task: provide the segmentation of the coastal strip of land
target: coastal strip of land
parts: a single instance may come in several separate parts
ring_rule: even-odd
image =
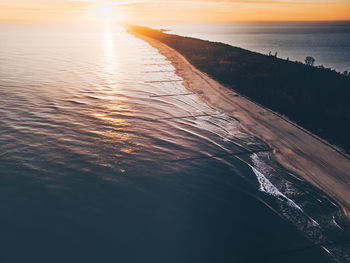
[[[174,49],[156,39],[136,31],[131,28],[128,32],[147,42],[155,48],[171,62],[175,69],[177,75],[183,79],[184,86],[190,91],[194,93],[203,101],[219,112],[223,112],[236,119],[240,122],[240,128],[246,132],[259,138],[268,144],[273,149],[272,156],[283,166],[292,172],[303,178],[326,193],[338,203],[342,208],[342,213],[350,220],[350,161],[347,155],[318,137],[307,131],[285,117],[254,102],[248,98],[221,84],[196,68],[182,55]]]

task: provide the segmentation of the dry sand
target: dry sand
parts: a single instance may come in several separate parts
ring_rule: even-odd
[[[272,156],[283,166],[299,176],[305,179],[326,193],[336,201],[343,209],[344,214],[350,219],[350,162],[349,157],[316,136],[306,131],[287,119],[265,108],[238,94],[232,90],[222,85],[194,67],[179,53],[173,49],[157,40],[136,33],[132,33],[137,37],[144,40],[150,44],[169,60],[176,69],[176,74],[183,78],[185,87],[214,109],[225,113],[239,121],[241,129],[261,139],[274,149]]]

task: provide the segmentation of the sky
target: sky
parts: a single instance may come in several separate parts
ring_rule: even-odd
[[[334,20],[350,20],[350,0],[0,0],[0,21],[101,21],[138,22],[171,21],[301,21]]]

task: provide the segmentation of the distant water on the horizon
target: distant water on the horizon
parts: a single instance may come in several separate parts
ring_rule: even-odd
[[[270,50],[272,54],[278,53],[278,57],[303,62],[306,56],[313,56],[316,60],[316,65],[323,65],[341,72],[346,70],[350,72],[350,21],[343,21],[341,22],[256,22],[236,22],[186,23],[150,23],[145,25],[155,28],[170,29],[170,33],[229,44],[235,46],[265,54],[269,54]]]

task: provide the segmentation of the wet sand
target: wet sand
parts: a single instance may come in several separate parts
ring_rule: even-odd
[[[132,32],[135,36],[146,41],[155,48],[170,61],[175,68],[177,75],[183,78],[185,87],[192,92],[198,95],[201,100],[216,110],[225,113],[239,121],[241,129],[257,137],[267,143],[273,150],[272,156],[283,166],[325,192],[331,197],[340,205],[345,216],[350,220],[350,160],[348,156],[335,147],[331,145],[280,115],[255,103],[247,98],[222,85],[194,67],[179,53],[173,49],[157,40]]]

